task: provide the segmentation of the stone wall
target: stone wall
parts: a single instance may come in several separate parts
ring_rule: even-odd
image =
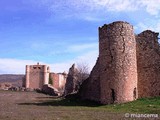
[[[65,95],[75,92],[78,90],[77,79],[78,81],[78,77],[77,74],[78,76],[78,71],[76,67],[75,68],[75,64],[73,64],[71,68],[70,67],[68,75],[66,79],[65,90]]]
[[[67,75],[64,71],[64,73],[50,73],[50,76],[52,80],[52,86],[60,91],[64,91],[65,86],[66,82]]]
[[[82,99],[86,99],[100,102],[100,80],[99,65],[99,60],[98,58],[95,66],[94,66],[88,79],[87,79],[83,82],[81,86],[78,94],[79,94]]]
[[[95,66],[94,67],[90,75],[89,79],[86,80],[82,85],[80,89],[79,93],[82,99],[86,99],[93,100],[99,102],[103,104],[120,103],[131,101],[135,100],[137,97],[137,70],[136,49],[136,42],[134,33],[133,28],[129,23],[125,22],[118,21],[110,24],[109,25],[105,25],[99,28],[99,56]]]
[[[54,73],[50,73],[50,76],[52,80],[52,86],[57,89],[59,88],[59,78],[58,74]]]
[[[37,64],[38,65],[26,65],[26,74],[25,87],[28,88],[36,89],[39,88],[41,89],[44,84],[48,84],[49,76],[49,67],[45,65],[41,65]]]
[[[158,33],[153,32],[149,30],[147,30],[141,33],[136,36],[137,44],[137,59],[138,83],[138,95],[140,98],[143,97],[159,96],[160,94],[160,48],[158,42]]]
[[[105,25],[99,28],[99,54],[100,74],[100,99],[101,103],[106,104],[115,103],[119,103],[131,101],[137,98],[137,75],[136,46],[136,42],[134,34],[133,28],[129,23],[125,22],[118,22],[120,21],[109,24],[110,25]]]

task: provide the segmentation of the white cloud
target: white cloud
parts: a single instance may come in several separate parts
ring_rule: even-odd
[[[154,15],[158,15],[160,11],[160,6],[159,8],[160,4],[160,0],[139,0],[138,3],[140,5],[142,6],[140,7],[145,7],[146,10],[149,14]]]
[[[101,0],[94,0],[95,2],[96,5],[97,3],[97,7],[101,8],[102,7],[109,11],[114,11],[118,12],[125,11],[133,11],[137,10],[138,7],[136,3],[135,5],[135,0],[118,0],[120,1],[114,0],[106,0],[108,1],[104,0],[99,1]]]
[[[139,22],[136,26],[135,24],[135,28],[134,26],[135,30],[138,30],[136,31],[141,32],[145,30],[151,30],[156,32],[160,32],[160,20],[156,20],[146,19],[148,20],[144,20],[144,22]]]
[[[69,68],[71,67],[74,62],[75,61],[65,61],[67,62],[57,63],[49,64],[50,68],[51,68],[51,72],[57,73],[61,73],[65,71],[66,72],[68,73]]]
[[[136,11],[149,13],[149,15],[157,16],[160,12],[160,6],[159,8],[160,2],[160,0],[38,0],[36,1],[30,0],[30,3],[36,5],[36,6],[45,7],[52,13],[51,16],[52,17],[47,20],[51,22],[55,19],[52,19],[53,15],[54,17],[56,16],[64,18],[64,19],[75,18],[81,19],[94,22],[104,21],[104,17],[110,12],[123,12],[128,13]]]
[[[51,72],[56,72],[56,73],[60,72],[64,72],[64,71],[68,72],[69,69],[73,63],[80,63],[84,62],[87,63],[90,69],[89,69],[90,71],[93,67],[96,61],[98,54],[98,50],[91,50],[81,55],[76,57],[75,59],[67,60],[63,62],[50,64],[40,61],[38,62],[41,64],[45,64],[50,66],[51,70]],[[0,74],[25,74],[25,66],[28,65],[32,65],[37,64],[37,61],[29,60],[12,59],[6,58],[0,58]]]
[[[91,71],[96,62],[98,56],[98,52],[97,50],[93,50],[93,51],[86,52],[86,53],[79,56],[72,60],[65,61],[60,63],[56,63],[50,64],[52,72],[68,72],[69,68],[73,65],[72,64],[76,63],[74,64],[82,63],[86,63],[88,65],[89,69],[89,71]]]
[[[86,51],[82,53],[84,54],[78,55],[74,59],[63,61],[65,62],[57,63],[50,64],[51,68],[52,71],[55,72],[64,72],[64,71],[68,72],[69,68],[73,65],[71,64],[86,63],[88,65],[90,72],[91,70],[95,64],[96,61],[98,56],[98,44],[96,43],[92,43],[88,44],[80,44],[69,46],[67,50],[65,51],[69,52],[73,52],[71,53],[75,52]]]
[[[76,59],[77,63],[85,63],[89,66],[89,70],[91,71],[96,62],[98,55],[98,50],[92,50],[94,51],[90,51],[82,55],[77,57],[77,59],[76,57],[77,61]]]
[[[73,45],[68,47],[68,51],[75,52],[77,52],[87,50],[87,51],[91,49],[94,49],[99,50],[97,49],[98,47],[98,43],[89,43],[87,44],[83,44]]]
[[[12,59],[4,58],[0,58],[0,71],[1,73],[0,74],[24,74],[25,72],[25,66],[29,64],[36,64],[36,62],[31,60],[26,60]]]

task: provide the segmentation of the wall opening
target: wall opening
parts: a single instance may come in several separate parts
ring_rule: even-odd
[[[111,95],[113,103],[114,103],[115,99],[115,93],[114,89],[111,89]]]
[[[137,95],[136,91],[136,88],[134,88],[133,93],[133,99],[136,99],[136,93]]]

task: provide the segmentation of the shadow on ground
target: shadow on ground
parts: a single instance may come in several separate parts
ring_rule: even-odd
[[[47,97],[37,97],[35,101],[26,103],[16,103],[19,105],[29,105],[44,106],[80,106],[93,107],[97,107],[102,105],[98,103],[93,101],[87,100],[81,100],[77,98],[63,98]],[[45,99],[50,99],[48,100]]]

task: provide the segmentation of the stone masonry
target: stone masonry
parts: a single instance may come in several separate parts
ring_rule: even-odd
[[[37,89],[42,89],[42,88],[44,84],[48,84],[49,77],[49,73],[50,69],[47,65],[40,65],[38,62],[37,65],[26,65],[26,73],[25,86],[26,88]]]
[[[95,66],[94,66],[88,79],[85,80],[80,87],[80,89],[78,93],[80,95],[81,99],[87,99],[95,101],[100,102],[100,82],[99,78],[100,80],[99,67],[99,60],[98,58]]]
[[[100,93],[101,97],[100,99],[101,103],[107,104],[114,103],[120,103],[124,102],[131,101],[137,98],[137,72],[136,51],[136,42],[134,34],[133,28],[129,23],[123,22],[115,22],[113,23],[108,25],[104,25],[104,26],[99,28],[99,56],[100,72]]]
[[[137,68],[138,74],[138,94],[139,98],[145,97],[160,96],[160,49],[158,41],[158,33],[153,32],[149,30],[147,30],[141,33],[136,36],[137,44],[137,62],[138,70]]]
[[[64,72],[62,73],[50,73],[50,76],[52,80],[52,86],[58,90],[62,92],[64,92],[66,81],[67,75],[68,74]]]
[[[148,30],[141,33],[142,34],[136,35],[134,33],[133,26],[126,22],[118,21],[110,24],[99,27],[99,56],[95,65],[88,79],[84,81],[79,91],[79,94],[82,99],[87,99],[96,101],[105,104],[120,103],[132,101],[140,97],[144,97],[159,96],[160,94],[160,48],[158,42],[158,33],[153,32]]]
[[[78,79],[77,76],[78,71],[76,67],[75,68],[75,64],[73,64],[71,68],[70,67],[69,72],[66,80],[65,89],[64,93],[65,91],[64,95],[65,93],[65,95],[76,92],[78,88],[77,84],[76,84]]]

